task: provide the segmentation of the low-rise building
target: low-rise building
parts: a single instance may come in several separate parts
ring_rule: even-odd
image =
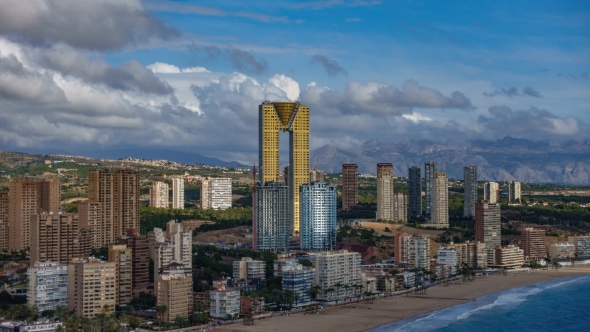
[[[5,320],[0,320],[0,332],[54,332],[58,327],[64,325],[60,322],[54,322],[49,320],[33,322],[20,322]]]
[[[36,306],[39,312],[47,310],[55,310],[57,306],[63,306],[67,307],[68,303],[68,266],[60,263],[52,262],[36,262],[28,269],[29,281],[29,285],[28,306]]]
[[[209,316],[215,318],[220,318],[225,319],[229,317],[229,316],[233,317],[240,314],[240,291],[231,289],[226,289],[224,285],[222,284],[218,286],[216,290],[210,291],[210,309]]]
[[[257,297],[248,296],[244,297],[240,297],[240,314],[251,314],[255,315],[263,312],[265,304],[263,297]]]
[[[568,237],[568,243],[569,243],[574,245],[575,255],[576,253],[578,258],[589,258],[590,256],[590,236],[572,236]]]
[[[411,288],[415,286],[416,282],[416,274],[412,272],[405,272],[398,274],[398,275],[403,277],[404,283],[404,287],[407,288]]]
[[[513,245],[509,245],[505,247],[498,246],[495,248],[494,259],[494,263],[493,267],[500,268],[516,268],[521,267],[524,263],[524,251],[518,247]]]
[[[437,264],[445,264],[450,266],[450,271],[451,275],[457,275],[457,267],[459,264],[459,252],[453,248],[440,247],[437,252]]]
[[[549,257],[552,259],[567,259],[574,258],[575,256],[575,245],[568,242],[565,242],[561,243],[554,243],[549,246]]]

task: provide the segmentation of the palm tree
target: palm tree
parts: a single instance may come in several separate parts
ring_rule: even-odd
[[[344,286],[343,284],[344,291],[345,289],[345,294],[347,294],[348,296],[349,290],[351,287],[350,285],[346,284]]]
[[[316,299],[317,297],[321,292],[322,291],[321,286],[317,285],[310,287],[310,294],[312,297],[312,299]]]
[[[335,286],[338,293],[338,297],[340,297],[340,288],[344,287],[342,286],[344,285],[340,282],[336,282],[338,283],[334,284],[334,288]]]
[[[330,294],[329,296],[330,300],[332,297],[332,295],[335,289],[333,288],[330,288],[326,289],[326,292]]]

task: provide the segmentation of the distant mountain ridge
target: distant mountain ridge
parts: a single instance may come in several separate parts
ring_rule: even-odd
[[[414,141],[402,143],[385,143],[374,140],[353,148],[346,148],[330,145],[326,145],[311,152],[310,159],[311,166],[328,172],[341,172],[342,163],[358,163],[360,173],[375,174],[377,162],[393,162],[395,176],[407,176],[409,167],[416,165],[423,167],[425,162],[432,160],[437,161],[439,171],[447,173],[448,178],[463,179],[463,166],[478,166],[478,180],[509,181],[514,180],[531,183],[564,183],[582,185],[590,185],[590,141],[572,141],[555,144],[546,142],[506,137],[496,141],[472,141],[465,145],[431,142],[433,141]]]

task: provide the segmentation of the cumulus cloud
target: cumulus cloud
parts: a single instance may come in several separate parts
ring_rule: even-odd
[[[310,63],[313,64],[318,63],[324,67],[324,68],[330,76],[336,76],[340,74],[347,76],[348,72],[341,66],[340,66],[336,60],[330,59],[322,55],[317,54],[312,57],[312,58]]]
[[[483,93],[484,96],[490,97],[503,96],[513,98],[511,97],[530,96],[528,97],[542,98],[542,95],[537,91],[530,87],[524,87],[521,92],[515,87],[511,87],[511,88],[494,91],[490,93],[486,92]]]
[[[204,53],[210,59],[225,59],[231,62],[234,67],[244,73],[258,75],[266,72],[269,66],[266,60],[262,59],[257,59],[251,54],[243,50],[231,47],[223,49],[216,46],[205,46],[189,45],[188,48],[190,52],[197,53]]]
[[[14,37],[35,45],[50,45],[56,43],[64,43],[76,47],[91,50],[108,50],[119,49],[129,44],[135,44],[155,39],[169,39],[180,35],[177,31],[164,25],[161,21],[147,12],[139,0],[62,0],[58,1],[44,0],[0,0],[0,34]]]
[[[210,72],[206,68],[197,66],[196,67],[192,67],[180,69],[179,67],[169,64],[160,62],[156,62],[145,67],[149,69],[154,73],[172,74],[183,73],[193,73]]]

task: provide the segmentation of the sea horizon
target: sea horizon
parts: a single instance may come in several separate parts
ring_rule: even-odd
[[[585,307],[574,305],[581,298],[590,298],[590,273],[580,276],[560,278],[516,287],[496,292],[479,297],[471,301],[415,316],[399,321],[382,325],[366,332],[417,331],[471,331],[475,329],[479,331],[505,331],[507,326],[512,330],[527,331],[550,330],[585,331],[590,330],[590,321],[586,316]],[[551,307],[550,313],[546,310]]]

